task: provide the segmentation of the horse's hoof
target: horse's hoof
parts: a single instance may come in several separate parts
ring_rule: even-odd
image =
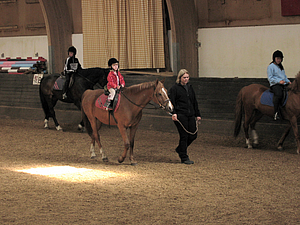
[[[244,148],[252,149],[254,147],[246,145]]]
[[[121,163],[125,160],[124,159],[121,155],[118,159],[118,162]]]
[[[277,149],[279,151],[283,151],[285,149],[281,146],[278,146]]]
[[[258,144],[253,144],[253,148],[258,148]]]
[[[102,159],[104,163],[105,162],[108,162],[109,161],[107,157]]]
[[[57,132],[58,131],[63,131],[62,127],[59,125],[56,127]]]
[[[95,159],[97,157],[95,156],[91,156],[91,159]]]
[[[135,166],[139,163],[135,162],[131,162],[132,167],[133,166]]]

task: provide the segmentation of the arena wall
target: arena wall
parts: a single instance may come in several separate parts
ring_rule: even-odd
[[[289,78],[294,78],[300,69],[298,62],[300,61],[299,49],[300,45],[299,41],[300,37],[300,25],[276,25],[272,26],[260,26],[217,28],[206,28],[198,30],[198,40],[201,45],[198,50],[199,64],[199,77],[242,78],[267,78],[267,67],[271,61],[273,52],[278,49],[283,51],[284,57],[283,63],[286,73]]]
[[[253,83],[260,83],[268,86],[267,79],[260,79],[228,78],[223,79],[213,78],[191,78],[191,82],[196,93],[199,106],[203,120],[199,128],[200,133],[209,133],[233,136],[234,122],[234,112],[236,96],[241,88],[246,85]],[[6,74],[0,74],[0,119],[10,118],[14,119],[37,120],[41,121],[41,127],[43,127],[44,115],[39,98],[39,85],[33,85],[33,74],[27,74],[14,75]],[[164,111],[160,109],[154,109],[154,106],[149,104],[143,111],[143,117],[138,129],[155,130],[169,132],[177,132],[176,128],[172,121],[170,116]],[[61,125],[73,124],[75,128],[81,119],[80,111],[72,104],[62,103],[59,100],[55,109],[57,118]],[[166,77],[150,75],[142,75],[123,73],[127,86],[144,82],[165,79],[164,85],[168,90],[175,82],[176,76]],[[273,131],[275,126],[285,124],[285,122],[274,123],[271,118],[265,117],[260,121],[259,126],[264,128],[268,131]],[[50,118],[50,124],[54,130],[54,123]],[[279,132],[282,128],[278,128]]]

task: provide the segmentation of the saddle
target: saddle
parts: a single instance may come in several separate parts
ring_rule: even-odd
[[[106,106],[105,108],[104,105],[108,98],[108,95],[105,93],[101,95],[96,99],[95,104],[96,107],[99,108],[103,110],[107,110]],[[113,101],[112,105],[113,103],[113,107],[112,109],[108,109],[110,111],[116,112],[117,108],[118,109],[120,102],[121,97],[119,91],[119,89],[116,93],[116,94],[113,100],[111,101]]]
[[[62,75],[58,77],[55,82],[53,88],[55,90],[63,90],[63,87],[66,81],[66,80],[65,76],[62,76]]]
[[[273,100],[274,93],[270,91],[270,89],[269,89],[265,91],[264,91],[262,95],[260,100],[261,104],[270,106],[274,107]],[[284,94],[284,96],[282,101],[281,104],[282,107],[285,106],[286,103],[288,98],[288,93],[285,89]]]
[[[56,90],[63,90],[64,84],[65,86],[66,78],[64,75],[62,75],[58,77],[55,82],[53,86],[53,89]],[[73,76],[71,76],[69,84],[69,88],[72,87],[73,83],[74,83],[74,79]]]

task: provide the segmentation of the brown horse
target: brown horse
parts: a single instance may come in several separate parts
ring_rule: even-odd
[[[250,125],[252,139],[253,137],[253,146],[256,146],[258,143],[258,137],[255,129],[255,125],[258,120],[264,115],[268,116],[273,117],[274,113],[274,108],[270,106],[263,105],[259,102],[264,91],[269,88],[259,84],[251,84],[251,85],[243,87],[240,91],[237,97],[236,103],[235,116],[235,126],[234,135],[236,138],[240,131],[242,118],[242,113],[245,112],[245,117],[243,126],[245,134],[246,142],[248,148],[252,148],[252,144],[249,135],[248,130]],[[300,142],[298,134],[297,118],[300,116],[300,72],[299,72],[292,83],[289,88],[288,95],[288,99],[285,106],[281,108],[281,113],[284,119],[289,121],[289,124],[277,145],[277,149],[282,150],[282,145],[290,130],[292,127],[297,144],[297,152],[299,155],[300,149]]]
[[[136,164],[133,156],[134,140],[137,128],[142,116],[142,109],[152,100],[162,108],[170,112],[173,112],[173,106],[167,95],[167,91],[163,84],[164,80],[160,81],[157,80],[153,82],[148,82],[123,88],[120,93],[120,101],[119,106],[112,116],[108,111],[95,107],[95,100],[105,91],[101,89],[95,90],[88,90],[84,92],[82,99],[82,115],[87,131],[91,138],[91,146],[90,150],[91,154],[91,158],[95,158],[95,140],[98,144],[103,161],[108,161],[102,148],[100,141],[100,137],[98,132],[102,123],[113,125],[117,125],[124,142],[125,149],[123,154],[118,159],[119,163],[122,163],[126,157],[128,149],[130,150],[129,157],[132,166]],[[130,131],[128,136],[127,131],[128,127]]]

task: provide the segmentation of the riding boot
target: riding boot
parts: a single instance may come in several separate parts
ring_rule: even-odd
[[[279,113],[279,103],[281,99],[280,99],[276,96],[275,95],[273,99],[274,109],[274,118],[273,116],[274,121],[279,120],[280,120]]]
[[[70,74],[67,74],[66,76],[66,80],[64,85],[63,90],[62,98],[65,99],[67,98],[67,92],[69,88],[70,78]]]
[[[107,100],[104,105],[104,106],[106,109],[107,110],[112,109],[112,103],[111,105],[112,101],[111,100]]]

